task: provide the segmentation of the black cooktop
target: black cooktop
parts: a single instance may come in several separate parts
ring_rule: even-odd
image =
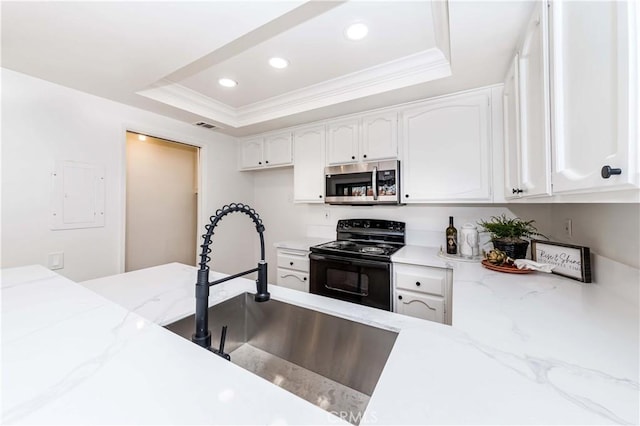
[[[312,247],[310,250],[315,253],[322,253],[336,256],[361,258],[374,260],[389,261],[392,254],[405,245],[405,222],[368,219],[348,219],[338,221],[337,227],[337,240],[327,243]]]

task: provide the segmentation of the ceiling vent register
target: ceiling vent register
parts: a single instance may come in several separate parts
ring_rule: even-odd
[[[194,123],[195,126],[202,127],[207,129],[214,130],[218,128],[218,127],[214,125],[203,121],[199,121],[199,122]]]

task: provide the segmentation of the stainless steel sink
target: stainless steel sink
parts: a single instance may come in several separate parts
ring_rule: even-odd
[[[375,387],[397,337],[395,332],[355,322],[275,300],[256,304],[252,294],[244,293],[209,308],[209,327],[212,332],[212,346],[217,349],[222,326],[228,325],[225,351],[231,354],[231,361],[320,406],[343,417],[342,408],[359,413],[349,413],[347,420],[357,424]],[[188,340],[194,331],[194,314],[165,327]],[[345,393],[344,387],[356,391],[346,397],[336,397],[336,389],[327,389],[333,386]],[[338,399],[350,399],[351,405],[345,408]],[[317,382],[318,390],[314,392],[312,382]],[[328,395],[337,400],[333,406]],[[294,374],[300,377],[286,377]],[[234,357],[236,349],[238,356]]]

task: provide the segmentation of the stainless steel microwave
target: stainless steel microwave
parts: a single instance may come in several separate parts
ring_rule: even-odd
[[[378,204],[395,205],[400,204],[400,162],[396,160],[385,161],[353,164],[325,167],[325,203],[330,204],[363,205],[373,205]]]

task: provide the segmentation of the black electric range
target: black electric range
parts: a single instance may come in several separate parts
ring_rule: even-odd
[[[335,298],[391,311],[391,256],[405,244],[405,222],[370,219],[348,219],[337,221],[337,240],[310,248],[310,292]]]

